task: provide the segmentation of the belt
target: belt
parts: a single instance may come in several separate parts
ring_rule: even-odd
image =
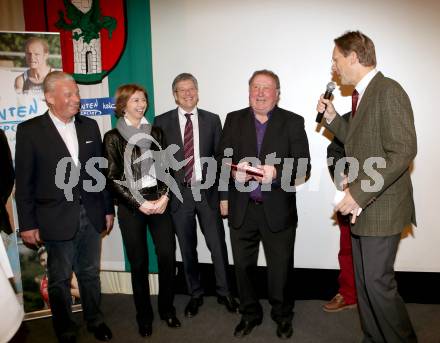
[[[262,200],[258,200],[250,198],[249,197],[249,201],[251,204],[258,205],[262,205],[263,203],[263,201]]]

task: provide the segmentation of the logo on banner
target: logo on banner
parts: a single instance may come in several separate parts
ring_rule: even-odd
[[[88,116],[96,116],[111,115],[114,113],[115,107],[114,98],[110,97],[100,98],[81,99],[81,110],[80,108],[81,115]]]
[[[122,54],[125,44],[125,30],[124,5],[123,0],[109,0],[100,2],[99,0],[48,0],[49,5],[47,11],[51,30],[60,31],[63,65],[63,70],[73,75],[77,83],[88,84],[98,83],[114,68]]]

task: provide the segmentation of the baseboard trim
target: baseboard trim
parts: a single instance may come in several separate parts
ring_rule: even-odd
[[[296,268],[293,274],[292,290],[296,300],[303,300],[317,299],[326,300],[330,299],[338,292],[338,287],[337,278],[339,274],[339,270]],[[440,304],[440,273],[416,272],[396,272],[396,278],[398,285],[399,292],[405,302],[413,303],[434,304]],[[212,264],[202,263],[200,265],[202,285],[204,286],[206,295],[215,295],[215,280],[213,266]],[[256,278],[258,279],[257,288],[258,293],[261,298],[267,298],[266,267],[257,267],[256,272]],[[183,263],[178,261],[177,266],[176,294],[187,294],[187,290],[183,270]],[[233,266],[229,266],[229,276],[233,286],[232,292],[236,295],[237,291],[235,283],[235,278]]]

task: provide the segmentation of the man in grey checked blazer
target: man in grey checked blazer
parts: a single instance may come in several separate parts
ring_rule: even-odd
[[[352,214],[351,227],[353,255],[359,310],[364,337],[363,342],[418,342],[404,303],[398,292],[394,274],[394,264],[401,233],[407,227],[416,223],[412,188],[409,167],[416,154],[417,146],[412,108],[408,96],[399,84],[376,70],[376,60],[374,43],[360,31],[346,33],[335,39],[332,70],[340,79],[341,84],[353,86],[359,94],[358,104],[353,107],[355,114],[348,122],[336,113],[331,101],[320,98],[317,107],[318,112],[324,111],[324,124],[345,146],[346,156],[357,158],[359,165],[359,172],[355,180],[350,180],[344,199],[336,207],[343,215]]]

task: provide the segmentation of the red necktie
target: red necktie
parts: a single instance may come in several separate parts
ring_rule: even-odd
[[[354,89],[352,95],[352,117],[354,117],[356,113],[357,105],[359,97],[359,94],[356,89]]]
[[[190,183],[192,178],[193,173],[194,161],[194,153],[193,130],[193,125],[191,119],[192,113],[186,113],[185,115],[187,119],[185,126],[184,133],[184,156],[185,160],[191,158],[186,164],[184,169],[185,173],[184,180],[185,183]]]

